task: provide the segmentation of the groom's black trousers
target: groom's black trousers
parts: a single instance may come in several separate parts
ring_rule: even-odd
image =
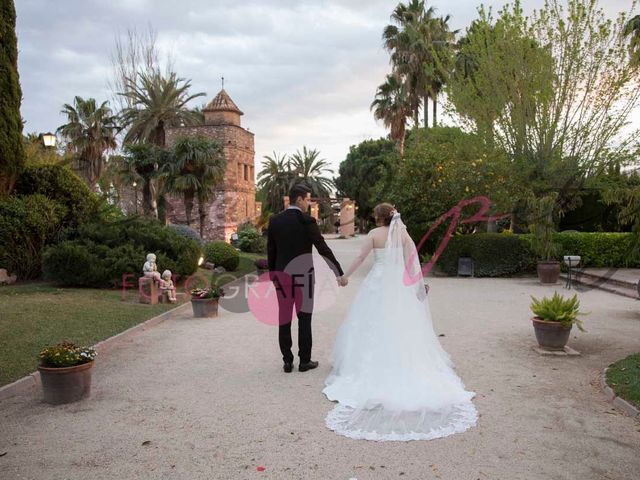
[[[302,276],[282,279],[276,287],[279,310],[279,343],[284,362],[293,363],[294,357],[291,349],[293,345],[291,331],[294,308],[298,319],[298,355],[301,363],[307,363],[311,360],[312,342],[312,330],[311,325],[313,306],[313,290],[315,282],[312,276]]]

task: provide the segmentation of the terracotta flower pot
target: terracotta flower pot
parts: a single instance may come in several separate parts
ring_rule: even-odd
[[[537,261],[537,270],[538,276],[540,283],[547,284],[556,284],[560,275],[560,262],[552,260],[553,261]]]
[[[194,317],[202,318],[205,317],[216,317],[218,314],[218,303],[219,299],[215,298],[202,299],[196,298],[192,298],[191,301],[193,312]]]
[[[77,401],[90,395],[91,386],[92,370],[95,360],[79,365],[68,367],[61,367],[57,368],[38,366],[45,402],[51,404],[63,404]]]
[[[568,342],[572,326],[571,324],[567,325],[554,321],[546,321],[536,317],[532,317],[532,320],[537,341],[541,347],[551,350],[562,350]]]

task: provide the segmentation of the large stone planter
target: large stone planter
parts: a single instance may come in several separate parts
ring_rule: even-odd
[[[45,402],[54,405],[74,402],[89,396],[91,387],[92,368],[95,361],[90,362],[70,367],[55,368],[38,366]]]
[[[193,312],[194,317],[202,318],[203,317],[216,317],[218,314],[218,299],[202,299],[192,298],[191,301]]]
[[[556,284],[560,275],[560,261],[537,261],[537,272],[540,283],[547,284]]]
[[[543,320],[537,317],[532,317],[532,320],[537,341],[540,347],[550,350],[562,350],[566,345],[569,339],[572,325],[567,326],[559,322]]]

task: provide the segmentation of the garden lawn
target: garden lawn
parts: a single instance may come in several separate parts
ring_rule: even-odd
[[[613,364],[608,368],[606,376],[607,383],[614,391],[618,395],[640,409],[640,352],[629,356]]]
[[[126,301],[121,301],[121,291],[78,288],[59,288],[46,283],[30,283],[0,287],[0,386],[10,383],[36,370],[38,354],[44,346],[68,340],[80,345],[93,345],[175,307],[167,304],[149,305],[136,303],[137,295],[136,290],[128,290]],[[265,258],[265,255],[241,253],[239,266],[236,271],[213,275],[210,270],[200,269],[199,274],[222,285],[255,270],[253,262],[257,258]],[[183,291],[179,285],[177,291]]]

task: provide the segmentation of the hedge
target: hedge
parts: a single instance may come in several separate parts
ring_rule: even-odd
[[[100,198],[73,172],[67,166],[53,165],[38,165],[25,168],[18,179],[15,189],[15,194],[24,195],[41,194],[63,205],[67,210],[63,219],[63,227],[76,227],[81,224],[97,220],[100,212]]]
[[[535,271],[536,258],[531,249],[531,234],[522,234],[477,233],[479,234],[457,235],[452,237],[436,263],[439,269],[449,275],[457,275],[458,257],[471,257],[474,261],[474,275],[480,277],[495,277]],[[633,233],[603,232],[557,233],[553,235],[554,242],[559,244],[559,260],[565,255],[581,255],[580,267],[596,267],[635,268],[640,267],[640,262],[632,260],[630,254],[633,238]]]
[[[223,241],[214,241],[205,245],[204,250],[205,260],[212,263],[216,266],[221,266],[228,271],[234,271],[238,268],[240,259],[238,251],[231,245]]]
[[[10,274],[17,274],[19,280],[34,279],[40,276],[42,268],[42,256],[45,246],[57,237],[66,209],[59,203],[51,200],[42,195],[31,195],[27,196],[18,196],[0,197],[0,267],[8,270]]]
[[[510,275],[529,269],[532,259],[532,253],[527,244],[519,239],[519,235],[507,235],[495,233],[484,233],[480,234],[458,235],[452,237],[435,264],[447,275],[457,275],[459,257],[471,257],[474,261],[474,275],[480,277],[490,277]]]
[[[134,280],[142,275],[142,268],[148,253],[156,253],[159,273],[168,268],[175,275],[183,278],[195,272],[201,252],[199,244],[195,241],[179,234],[172,229],[162,225],[158,221],[136,217],[113,222],[99,222],[81,226],[73,236],[45,250],[43,268],[44,278],[58,284],[66,286],[115,287],[122,285],[123,275],[132,275]]]

